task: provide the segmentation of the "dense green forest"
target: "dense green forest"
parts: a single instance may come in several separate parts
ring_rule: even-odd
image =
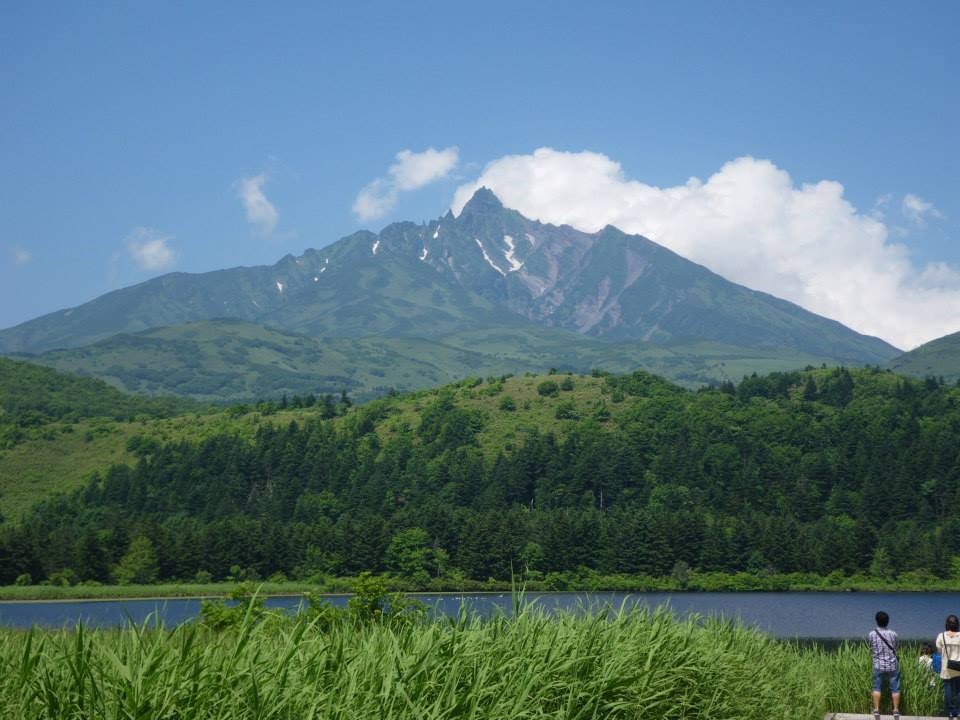
[[[950,576],[960,553],[960,521],[953,510],[960,498],[960,390],[932,378],[919,382],[876,369],[824,368],[744,378],[743,382],[690,392],[649,374],[474,379],[414,395],[389,397],[344,411],[345,401],[314,403],[285,425],[263,422],[252,436],[224,431],[197,441],[161,441],[146,432],[127,441],[136,463],[114,465],[94,474],[83,489],[39,503],[20,523],[0,525],[0,583],[50,581],[147,582],[177,579],[265,578],[278,573],[299,579],[382,570],[424,586],[432,579],[547,578],[568,572],[662,576],[692,571],[841,574],[863,573],[885,579],[908,573],[918,579]]]

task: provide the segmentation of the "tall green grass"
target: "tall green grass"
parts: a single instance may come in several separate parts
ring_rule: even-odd
[[[0,718],[88,718],[115,720],[180,718],[249,719],[487,719],[563,718],[571,720],[633,718],[721,719],[821,718],[826,711],[867,711],[869,689],[869,653],[864,645],[846,645],[831,651],[776,641],[742,626],[714,620],[677,620],[665,612],[637,610],[595,614],[549,616],[528,608],[514,618],[500,617],[485,621],[468,617],[399,624],[297,619],[252,613],[229,631],[216,632],[199,623],[168,630],[148,625],[120,630],[7,631],[0,634]],[[917,714],[932,714],[940,697],[905,654],[905,709]]]

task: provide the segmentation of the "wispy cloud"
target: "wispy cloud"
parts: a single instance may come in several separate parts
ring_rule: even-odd
[[[457,214],[476,189],[483,185],[495,192],[505,205],[544,222],[571,225],[592,233],[611,223],[627,232],[642,234],[736,282],[788,299],[814,312],[834,318],[863,333],[877,335],[905,349],[960,329],[960,271],[943,263],[917,267],[905,246],[890,240],[894,233],[884,220],[882,209],[890,202],[886,197],[877,207],[861,213],[845,198],[842,184],[829,180],[797,186],[788,173],[767,160],[745,157],[728,162],[705,181],[693,177],[683,185],[661,188],[627,178],[619,162],[595,152],[570,153],[543,147],[528,155],[507,156],[490,162],[476,181],[459,187],[451,207]],[[902,209],[920,219],[934,217],[935,207],[915,196],[906,196]]]
[[[241,179],[236,183],[237,195],[243,204],[248,222],[255,227],[257,231],[264,235],[271,235],[278,223],[278,212],[264,194],[263,188],[267,180],[266,175],[262,173],[255,176]]]
[[[903,199],[902,204],[902,211],[905,216],[914,223],[921,226],[925,224],[928,217],[935,218],[942,218],[941,213],[934,207],[933,203],[928,202],[913,194],[906,194]]]
[[[359,192],[353,206],[353,212],[362,220],[374,219],[383,216],[395,206],[399,198],[400,193],[414,190],[447,176],[457,165],[459,158],[458,148],[450,147],[442,150],[430,148],[420,153],[415,153],[409,150],[401,150],[395,157],[397,162],[389,167],[386,177],[376,178]]]
[[[125,242],[129,254],[136,264],[143,270],[157,271],[169,268],[175,263],[176,257],[174,252],[167,243],[174,238],[153,228],[145,227],[137,227],[126,237]]]
[[[10,255],[15,265],[20,266],[27,265],[32,259],[32,255],[30,251],[20,246],[15,245],[9,247]]]

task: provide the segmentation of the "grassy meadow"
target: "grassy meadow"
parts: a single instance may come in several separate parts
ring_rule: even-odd
[[[870,653],[862,643],[829,650],[776,641],[753,630],[716,620],[678,620],[663,612],[633,611],[605,615],[548,617],[529,607],[514,618],[394,621],[386,617],[363,623],[344,615],[331,621],[320,612],[292,618],[250,612],[229,629],[215,630],[201,622],[168,630],[147,626],[120,630],[4,631],[0,649],[0,703],[5,717],[27,720],[43,718],[132,718],[287,719],[476,718],[514,720],[521,718],[616,718],[819,719],[828,711],[868,711]],[[941,699],[906,650],[902,652],[905,680],[904,709],[911,714],[933,715]]]

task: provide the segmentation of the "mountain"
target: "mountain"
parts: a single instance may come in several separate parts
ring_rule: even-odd
[[[887,365],[891,369],[899,373],[916,377],[941,377],[948,382],[955,382],[960,380],[960,332],[933,340],[890,360]]]
[[[497,327],[524,333],[546,327],[613,342],[649,342],[660,344],[706,340],[731,346],[785,350],[847,363],[880,363],[899,352],[880,339],[865,336],[778,298],[734,284],[641,236],[629,235],[609,226],[594,234],[537,222],[503,206],[491,191],[480,189],[456,218],[452,213],[427,224],[393,223],[377,234],[360,231],[321,250],[307,250],[300,258],[288,255],[272,266],[242,267],[201,274],[173,273],[107,294],[75,308],[46,315],[0,332],[0,352],[8,354],[84,346],[120,333],[135,333],[153,328],[228,317],[314,337],[401,337],[433,340],[478,327]]]

